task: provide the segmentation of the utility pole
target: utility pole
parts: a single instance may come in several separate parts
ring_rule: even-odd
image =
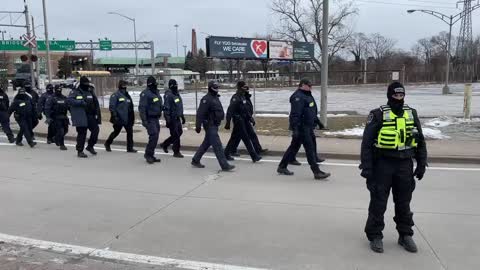
[[[34,63],[35,70],[34,68],[35,76],[36,80],[39,81],[40,69],[39,60],[40,62],[40,57],[38,57],[38,47],[34,47],[33,50],[33,55],[37,56],[37,62]],[[31,15],[32,31],[33,36],[36,36],[35,27],[35,23],[33,15],[32,17]]]
[[[134,38],[135,46],[134,44],[135,54],[135,75],[138,75],[139,73],[138,53],[137,35],[136,30],[136,19],[127,16],[116,12],[109,12],[106,14],[116,15],[120,16],[129,20],[133,22],[134,34]]]
[[[327,109],[327,105],[328,77],[328,64],[329,66],[328,59],[329,55],[328,48],[328,37],[329,15],[329,0],[323,0],[323,19],[322,42],[322,55],[321,78],[321,107],[320,114],[321,120],[324,126],[328,128]]]
[[[174,26],[176,30],[176,44],[177,58],[179,55],[179,49],[178,34],[178,29],[179,25],[177,24],[174,25]]]
[[[184,57],[186,57],[187,53],[187,45],[183,45],[184,51]]]
[[[46,49],[46,67],[47,71],[48,81],[51,85],[52,82],[52,75],[50,53],[49,35],[48,28],[47,15],[46,4],[46,0],[43,0],[43,6],[44,26],[45,37]]]
[[[24,0],[24,5],[25,9],[24,10],[26,23],[27,37],[30,38],[31,38],[31,33],[30,18],[28,6],[26,0]],[[34,69],[33,66],[33,62],[31,61],[32,53],[32,46],[29,46],[28,58],[30,58],[28,60],[30,63],[31,83],[33,88],[36,84],[35,83]]]

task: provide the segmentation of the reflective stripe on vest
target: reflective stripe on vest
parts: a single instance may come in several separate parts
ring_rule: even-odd
[[[414,120],[413,113],[412,109],[407,106],[404,107],[404,112],[403,117],[399,117],[393,112],[389,106],[382,106],[381,108],[383,116],[382,128],[380,129],[376,144],[375,145],[376,147],[381,149],[400,150],[400,151],[417,147],[417,144],[415,140],[412,136],[412,131],[414,128]]]

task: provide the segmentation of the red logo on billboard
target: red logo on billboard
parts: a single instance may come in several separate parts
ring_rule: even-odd
[[[267,48],[268,46],[267,41],[263,40],[252,40],[251,44],[251,48],[253,52],[257,58],[267,58]]]

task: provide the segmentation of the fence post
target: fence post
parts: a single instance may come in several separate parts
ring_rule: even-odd
[[[464,99],[464,106],[463,110],[464,114],[464,120],[471,119],[471,108],[472,90],[472,84],[465,84]]]

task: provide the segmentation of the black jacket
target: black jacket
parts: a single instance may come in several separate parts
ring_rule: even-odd
[[[248,102],[244,94],[240,93],[237,92],[237,93],[233,95],[230,101],[230,104],[227,110],[226,120],[228,124],[231,122],[232,117],[239,119],[250,121],[252,120],[252,118],[253,110],[252,113],[250,112]]]
[[[290,130],[300,130],[304,128],[309,128],[314,129],[320,122],[318,118],[318,111],[316,103],[314,98],[310,92],[299,89],[294,92],[290,98],[291,109],[289,118]]]
[[[0,94],[0,112],[7,112],[9,108],[10,104],[8,95],[5,92],[1,91]]]
[[[24,94],[26,95],[17,95],[12,102],[8,110],[8,114],[10,117],[13,113],[14,114],[15,120],[18,121],[26,121],[24,120],[33,121],[35,118],[36,120],[35,107],[31,99],[28,95]]]
[[[148,88],[142,92],[140,96],[140,100],[138,110],[142,121],[146,121],[150,118],[160,118],[162,115],[163,106],[163,102],[162,98],[157,89],[148,89]]]
[[[380,149],[375,147],[379,132],[383,125],[383,114],[381,108],[376,109],[371,111],[368,117],[362,140],[361,151],[361,162],[360,169],[374,169],[375,159],[383,157],[401,159],[415,158],[418,163],[426,165],[427,163],[427,148],[420,121],[416,110],[412,109],[414,120],[414,125],[417,129],[419,134],[417,141],[417,148],[400,151],[396,150]]]
[[[126,90],[119,90],[110,96],[109,108],[111,115],[110,121],[114,124],[120,124],[126,126],[133,126],[135,120],[134,111],[134,107],[132,98]],[[119,121],[118,123],[114,123],[115,121]]]
[[[101,112],[99,102],[93,90],[94,89],[84,90],[79,87],[71,91],[67,99],[71,115],[72,122],[73,126],[78,127],[88,127],[88,120],[87,115],[92,116],[96,119],[98,124],[101,124]]]
[[[210,91],[201,99],[199,107],[197,111],[196,120],[196,128],[200,129],[203,124],[204,129],[212,126],[220,126],[222,120],[224,119],[225,115],[218,93]]]
[[[164,99],[164,116],[166,121],[169,122],[177,120],[184,116],[183,101],[178,91],[175,92],[169,89],[168,88],[165,92]]]
[[[48,99],[47,99],[45,107],[45,114],[48,119],[57,120],[63,120],[68,119],[67,113],[68,113],[69,108],[68,104],[67,97],[61,94],[54,94]]]
[[[45,108],[47,100],[54,95],[53,91],[49,92],[48,90],[47,92],[43,93],[40,97],[38,101],[37,107],[37,111],[39,114],[44,113],[45,115]]]

